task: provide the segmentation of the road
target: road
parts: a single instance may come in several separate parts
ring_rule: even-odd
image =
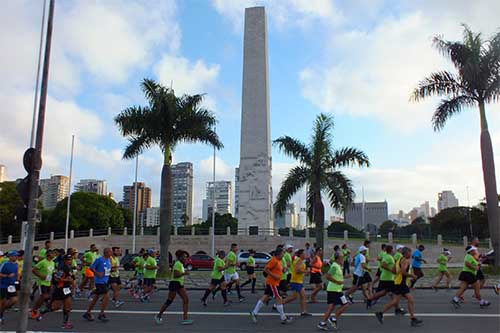
[[[125,292],[123,299],[126,303],[119,309],[112,308],[108,311],[109,323],[87,322],[81,317],[87,304],[87,300],[75,300],[74,310],[71,316],[74,327],[73,332],[158,332],[162,331],[179,332],[288,332],[318,331],[316,325],[326,306],[326,294],[321,292],[320,303],[309,305],[309,312],[313,313],[313,317],[305,318],[297,317],[299,309],[298,304],[286,305],[286,311],[295,318],[294,322],[286,326],[281,324],[277,315],[269,308],[264,308],[257,324],[252,323],[248,314],[261,294],[252,295],[245,292],[247,299],[242,303],[237,303],[235,294],[228,296],[236,302],[229,307],[222,307],[220,296],[214,301],[210,300],[208,307],[203,307],[199,301],[203,291],[189,291],[191,318],[195,320],[192,326],[180,326],[181,314],[181,302],[177,299],[166,314],[162,326],[155,325],[153,318],[166,297],[166,291],[160,291],[153,295],[150,303],[143,303],[131,298]],[[415,294],[417,316],[425,321],[421,328],[410,328],[408,317],[396,317],[391,314],[387,315],[383,326],[376,321],[372,313],[387,301],[383,300],[371,310],[366,310],[359,293],[354,296],[357,300],[339,321],[340,332],[382,332],[387,333],[408,331],[412,332],[438,333],[449,332],[472,332],[491,333],[500,331],[500,298],[490,290],[484,290],[484,297],[492,301],[492,305],[487,309],[480,309],[469,290],[466,295],[466,303],[456,311],[449,302],[453,292],[442,290],[436,293],[430,290],[417,290]],[[63,315],[59,312],[47,314],[41,322],[29,320],[29,329],[35,331],[54,332],[63,331],[60,327]],[[20,314],[8,311],[5,315],[5,323],[0,329],[7,331],[14,331]],[[407,306],[403,300],[402,306]]]

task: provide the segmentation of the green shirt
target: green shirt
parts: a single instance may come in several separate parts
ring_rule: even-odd
[[[327,287],[327,291],[332,292],[342,292],[343,286],[343,281],[344,281],[342,269],[339,265],[338,263],[334,262],[330,265],[330,267],[327,274],[334,278],[334,279],[338,281],[342,281],[342,284],[338,284],[331,281],[329,281]]]
[[[377,264],[379,269],[381,269],[381,263],[384,257],[387,253],[385,251],[381,251],[378,253],[378,257],[382,258],[379,260],[377,260],[378,264]]]
[[[225,271],[228,274],[232,274],[236,273],[236,269],[235,266],[237,262],[237,258],[235,253],[232,251],[230,251],[227,255],[225,259],[226,263],[228,263],[228,266]]]
[[[92,251],[86,251],[84,255],[84,267],[90,267],[94,261],[95,261],[97,257],[97,253],[96,253]]]
[[[171,281],[175,281],[179,282],[182,287],[184,284],[184,275],[178,278],[175,278],[174,276],[174,272],[177,271],[181,273],[185,273],[184,266],[180,261],[176,261],[174,264],[173,268],[172,277]]]
[[[110,259],[112,268],[115,267],[116,267],[116,271],[114,271],[112,270],[110,274],[111,277],[119,277],[119,271],[120,261],[119,257],[110,256],[112,257]]]
[[[46,248],[42,248],[39,252],[39,256],[38,254],[39,260],[45,259],[46,257],[47,250]]]
[[[286,269],[283,273],[282,276],[282,280],[286,280],[287,278],[288,273],[291,272],[292,267],[292,259],[290,253],[286,252],[285,252],[284,256],[283,254],[282,263],[283,267],[286,267]]]
[[[144,271],[144,267],[145,261],[143,257],[141,256],[137,256],[133,259],[133,263],[135,264],[135,271],[138,273],[143,273]]]
[[[380,265],[381,272],[380,279],[382,281],[394,281],[395,276],[392,270],[395,264],[395,260],[393,256],[389,254],[385,253],[382,257],[381,263],[385,263],[390,269],[391,270],[388,270]]]
[[[478,264],[477,260],[471,255],[469,254],[467,254],[464,259],[464,264],[463,271],[465,272],[469,272],[476,276],[477,272],[477,270],[472,269],[468,267],[465,263],[467,263],[467,262],[475,266],[479,265]]]
[[[349,249],[342,249],[342,253],[344,257],[344,260],[345,262],[349,260],[349,256],[351,252]]]
[[[37,275],[36,279],[36,282],[38,286],[49,286],[51,285],[52,275],[55,269],[55,264],[52,260],[43,259],[35,265],[38,271],[41,275],[45,276],[45,279],[40,279]]]
[[[255,267],[255,260],[253,256],[249,256],[247,261],[247,265],[251,267]]]
[[[213,264],[213,270],[212,268],[211,278],[216,280],[220,280],[221,279],[223,275],[223,271],[220,270],[221,267],[222,269],[225,265],[224,260],[218,257],[216,257]]]
[[[156,279],[157,269],[147,269],[146,265],[147,266],[157,266],[157,263],[155,258],[151,256],[149,256],[146,261],[145,259],[144,268],[144,278],[151,279]]]
[[[394,259],[396,263],[400,258],[401,260],[402,256],[402,255],[399,251],[394,254]]]
[[[437,261],[439,265],[438,266],[438,271],[440,272],[444,272],[448,271],[448,267],[447,266],[448,262],[448,258],[446,255],[442,254],[438,257]]]

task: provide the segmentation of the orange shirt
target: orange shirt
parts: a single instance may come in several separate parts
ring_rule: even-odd
[[[323,263],[320,257],[319,256],[315,256],[315,260],[316,259],[314,263],[311,263],[311,272],[314,273],[321,273],[322,271],[322,267]]]
[[[281,265],[281,260],[279,260],[275,257],[273,256],[271,260],[267,263],[266,268],[273,274],[279,277],[276,279],[269,274],[267,275],[266,279],[266,283],[267,285],[278,286],[280,282],[281,276],[283,272],[282,263]]]

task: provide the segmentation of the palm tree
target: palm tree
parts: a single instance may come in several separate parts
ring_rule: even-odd
[[[481,129],[480,144],[482,158],[483,178],[485,187],[490,236],[496,253],[500,253],[500,225],[498,207],[498,200],[493,151],[486,116],[485,103],[498,102],[500,98],[500,32],[496,34],[488,41],[483,40],[481,34],[473,32],[464,24],[463,42],[446,41],[440,36],[435,37],[433,41],[434,46],[445,56],[450,59],[457,71],[453,73],[445,70],[432,73],[418,84],[411,96],[411,100],[418,101],[433,96],[443,96],[432,118],[432,124],[435,131],[442,130],[447,120],[467,108],[477,107],[479,111]],[[499,259],[495,264],[500,265]]]
[[[288,136],[282,136],[273,142],[284,154],[297,160],[299,165],[291,169],[282,183],[275,206],[277,214],[282,215],[291,197],[307,184],[307,213],[310,221],[315,222],[316,232],[316,241],[318,247],[324,248],[324,221],[325,217],[322,193],[327,194],[331,207],[343,212],[353,201],[355,195],[353,189],[351,180],[339,169],[343,167],[347,167],[356,165],[369,167],[369,160],[365,153],[355,148],[349,147],[334,150],[332,146],[332,131],[334,126],[333,117],[321,113],[314,122],[312,141],[308,146],[299,140]]]
[[[172,200],[173,184],[171,167],[172,153],[179,143],[187,142],[192,143],[199,142],[212,145],[219,149],[223,147],[216,133],[212,129],[216,123],[216,119],[213,113],[200,106],[204,95],[184,95],[178,98],[171,88],[167,88],[150,79],[144,79],[140,86],[148,102],[148,106],[132,106],[124,110],[115,117],[115,121],[122,135],[129,138],[129,142],[124,151],[123,158],[129,160],[152,146],[157,145],[162,150],[164,159],[161,177],[160,210],[160,273],[168,273],[168,251],[172,220]]]

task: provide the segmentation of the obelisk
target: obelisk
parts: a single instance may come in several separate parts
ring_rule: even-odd
[[[259,233],[269,232],[273,225],[271,172],[272,166],[270,130],[269,92],[267,20],[264,7],[253,7],[245,10],[244,47],[243,70],[241,138],[240,153],[239,178],[239,210],[238,227],[241,233],[248,232],[249,227],[258,227]],[[250,228],[255,232],[255,228]]]

